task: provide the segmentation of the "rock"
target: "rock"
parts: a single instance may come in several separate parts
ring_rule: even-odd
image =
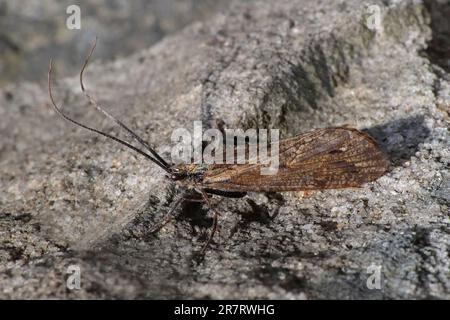
[[[35,81],[42,80],[47,68],[47,62],[51,53],[58,66],[58,70],[66,76],[78,72],[79,66],[79,58],[85,54],[84,50],[94,36],[98,36],[101,40],[96,51],[96,56],[108,60],[125,56],[137,50],[146,48],[160,40],[161,38],[178,30],[195,20],[204,20],[216,12],[227,7],[228,0],[158,0],[154,1],[136,0],[132,2],[113,2],[105,0],[86,0],[78,4],[80,11],[80,29],[68,28],[66,22],[73,22],[74,9],[72,9],[73,1],[48,0],[44,3],[38,0],[28,0],[26,6],[14,0],[4,0],[0,5],[0,85],[13,81]]]
[[[204,127],[281,128],[283,138],[318,127],[348,124],[367,131],[378,140],[393,164],[388,174],[360,189],[319,191],[304,199],[290,192],[277,195],[252,194],[242,199],[214,199],[220,215],[220,231],[203,260],[195,259],[211,228],[211,213],[199,204],[184,205],[178,220],[153,235],[149,232],[166,214],[177,190],[158,167],[116,144],[69,125],[57,117],[50,108],[45,86],[29,83],[10,85],[0,91],[1,134],[0,157],[0,291],[3,298],[263,298],[275,299],[354,298],[450,298],[449,232],[448,177],[450,158],[449,118],[445,108],[450,105],[449,74],[427,51],[437,29],[431,27],[432,9],[419,1],[371,1],[381,9],[381,26],[371,31],[368,11],[356,0],[341,2],[287,1],[234,3],[228,11],[205,22],[198,22],[144,50],[110,63],[94,63],[86,73],[87,88],[98,100],[168,158],[172,130],[182,127],[192,130],[194,120],[203,120]],[[75,119],[119,136],[119,130],[90,107],[78,88],[78,77],[57,80],[55,97]],[[81,270],[80,290],[69,290],[66,286],[69,265]]]

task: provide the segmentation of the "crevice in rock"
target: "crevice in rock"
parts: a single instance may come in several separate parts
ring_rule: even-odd
[[[426,15],[420,8],[385,7],[387,13],[383,21],[383,26],[387,31],[379,35],[365,26],[363,20],[351,22],[337,27],[328,34],[313,38],[297,56],[288,55],[280,58],[277,74],[265,89],[265,94],[258,108],[256,118],[243,126],[254,127],[281,128],[282,136],[287,133],[290,135],[299,133],[299,127],[303,131],[317,127],[317,122],[323,122],[324,118],[321,114],[335,111],[323,106],[324,102],[334,98],[336,90],[341,86],[345,86],[349,80],[351,68],[363,65],[365,60],[379,50],[388,50],[390,45],[403,41],[409,36],[409,27],[422,29]]]
[[[431,20],[430,26],[432,30],[432,37],[425,52],[427,55],[431,63],[439,66],[447,72],[450,72],[450,2],[446,1],[430,0],[425,0],[424,3],[430,14]]]
[[[432,37],[428,44],[427,48],[423,53],[429,60],[432,66],[431,70],[435,75],[436,77],[432,84],[433,96],[437,99],[436,103],[437,109],[443,112],[446,117],[450,116],[450,105],[439,103],[439,98],[441,94],[442,86],[441,82],[443,79],[450,80],[450,22],[449,18],[450,14],[450,2],[444,1],[425,0],[425,5],[431,18],[430,25],[432,32]]]

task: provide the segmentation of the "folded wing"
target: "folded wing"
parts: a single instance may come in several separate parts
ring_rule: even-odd
[[[279,168],[275,175],[261,175],[262,164],[226,165],[211,165],[204,175],[202,185],[208,188],[217,190],[267,192],[280,191],[300,191],[354,187],[358,187],[367,182],[373,181],[385,173],[389,165],[388,161],[374,140],[367,134],[352,128],[340,127],[319,129],[288,139],[279,142]]]

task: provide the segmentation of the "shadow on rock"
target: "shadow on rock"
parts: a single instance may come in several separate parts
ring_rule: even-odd
[[[381,149],[385,152],[393,166],[400,166],[410,159],[419,149],[419,145],[424,142],[431,132],[425,125],[423,115],[418,115],[391,121],[382,125],[372,127],[362,130],[372,136],[379,144]]]

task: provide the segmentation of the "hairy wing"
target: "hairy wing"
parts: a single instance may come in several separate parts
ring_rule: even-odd
[[[345,127],[319,129],[288,139],[279,142],[279,165],[278,172],[273,175],[261,175],[262,164],[228,165],[213,165],[205,172],[202,183],[204,187],[211,189],[235,191],[253,191],[258,192],[287,191],[301,191],[353,187],[358,187],[367,182],[373,181],[385,173],[388,167],[388,161],[374,140],[368,135],[355,129]]]

